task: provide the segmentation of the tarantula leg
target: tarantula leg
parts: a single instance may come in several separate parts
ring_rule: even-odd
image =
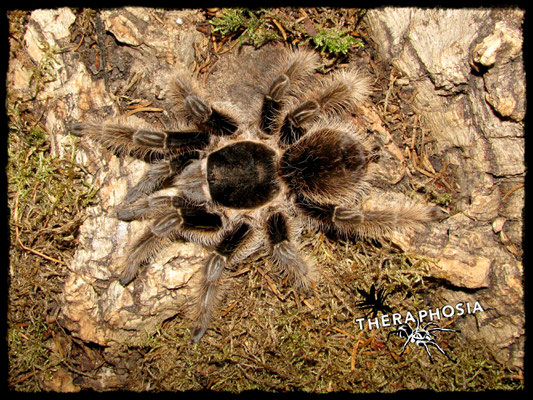
[[[235,119],[225,112],[214,108],[200,95],[201,91],[196,82],[190,77],[182,76],[178,76],[173,83],[169,94],[176,104],[179,112],[182,116],[190,122],[196,124],[199,129],[208,131],[210,134],[218,136],[231,135],[238,129],[238,125]]]
[[[184,152],[198,149],[202,149],[209,144],[210,138],[208,132],[198,131],[168,131],[160,132],[156,131],[140,130],[133,135],[133,142],[146,147],[155,148],[163,148],[164,150]]]
[[[247,224],[242,223],[235,229],[226,234],[208,258],[202,270],[200,285],[195,306],[195,322],[192,331],[192,339],[195,343],[199,341],[209,326],[213,311],[218,303],[220,294],[220,282],[222,278],[223,271],[231,264],[231,258],[241,247],[245,246],[246,240],[250,233],[250,228]]]
[[[181,235],[190,240],[205,245],[210,245],[218,238],[217,234],[222,229],[222,220],[219,214],[209,213],[203,207],[191,205],[185,208],[177,208],[176,205],[183,205],[183,200],[177,197],[167,196],[159,196],[140,201],[135,206],[125,210],[122,214],[118,213],[119,217],[132,216],[138,219],[156,216],[158,217],[150,227],[133,246],[125,262],[126,268],[120,278],[120,282],[125,285],[132,281],[136,275],[139,267],[146,263],[149,259],[171,239],[177,235]]]
[[[149,153],[157,152],[161,154],[172,153],[180,153],[204,148],[209,142],[210,138],[208,132],[196,131],[159,131],[141,128],[137,128],[113,124],[83,123],[73,123],[70,128],[71,133],[77,136],[84,136],[89,137],[101,143],[108,148],[121,154],[131,154],[136,156],[142,158]]]
[[[295,203],[299,210],[301,212],[306,216],[312,219],[317,220],[323,224],[331,224],[334,211],[334,206],[330,204],[322,204],[316,203],[302,196],[297,196]]]
[[[168,212],[174,208],[171,196],[156,196],[152,197],[144,198],[116,211],[116,217],[121,220],[129,222],[129,221],[153,218],[166,212]]]
[[[203,276],[200,290],[199,291],[199,300],[197,306],[197,315],[195,319],[195,324],[192,331],[192,339],[194,342],[198,342],[204,334],[210,323],[213,309],[215,308],[218,301],[217,294],[219,284],[222,273],[226,266],[226,258],[221,255],[213,252],[208,258],[203,268],[202,272]]]
[[[125,198],[125,203],[132,203],[142,196],[151,194],[166,184],[170,178],[180,173],[191,160],[199,158],[199,152],[195,151],[178,155],[166,161],[155,163],[152,166],[139,181],[136,185],[129,190]]]
[[[347,111],[352,112],[356,103],[360,102],[366,98],[370,92],[370,85],[369,78],[356,69],[349,71],[340,71],[333,74],[330,82],[317,89],[313,88],[312,93],[308,98],[286,115],[280,127],[280,140],[284,145],[289,145],[297,141],[306,132],[302,125],[315,119],[322,113],[339,113],[343,111]]]
[[[298,140],[302,136],[306,133],[305,129],[302,126],[305,122],[311,119],[317,115],[320,109],[319,105],[316,101],[310,100],[304,102],[285,117],[281,126],[279,134],[280,135],[279,139],[283,144],[288,145],[292,144]]]
[[[159,251],[164,246],[171,235],[178,232],[181,221],[180,215],[177,212],[173,211],[163,215],[151,225],[149,229],[135,242],[124,263],[125,267],[119,279],[120,283],[124,286],[128,284],[134,279],[138,272],[139,268],[143,265]]]
[[[441,217],[442,213],[438,207],[434,206],[427,206],[414,203],[401,206],[394,210],[372,210],[352,209],[330,204],[319,204],[303,198],[299,197],[296,202],[297,206],[302,213],[310,218],[319,222],[321,226],[329,229],[333,229],[345,234],[359,234],[363,236],[377,237],[386,236],[394,231],[411,229],[419,227],[428,222],[436,221]]]
[[[267,93],[265,94],[261,110],[260,121],[260,127],[266,134],[272,134],[275,123],[282,107],[282,99],[289,85],[289,78],[284,74],[274,80]]]
[[[117,211],[117,218],[124,221],[128,221],[151,218],[167,213],[173,210],[178,212],[181,218],[180,227],[180,233],[183,234],[192,231],[210,231],[215,232],[222,228],[223,223],[220,215],[216,213],[209,213],[204,206],[192,204],[180,196],[155,196],[144,198],[128,206]],[[193,241],[203,243],[205,242],[200,240],[190,239]]]
[[[289,228],[286,217],[281,213],[275,213],[270,216],[267,221],[267,228],[268,238],[272,248],[272,256],[276,264],[278,264],[287,275],[296,288],[306,295],[310,295],[311,285],[314,280],[311,269],[299,255],[296,249],[289,239]]]
[[[125,198],[125,203],[132,203],[141,197],[141,196],[150,194],[162,187],[163,184],[173,175],[168,162],[162,162],[154,163],[150,168],[143,176],[136,185],[129,190]]]
[[[238,125],[236,121],[228,115],[224,113],[213,108],[211,108],[211,111],[208,116],[204,116],[203,120],[199,121],[195,121],[200,129],[204,129],[208,131],[212,134],[217,136],[221,136],[230,135],[234,134],[238,128]]]
[[[218,136],[231,135],[235,133],[238,128],[237,122],[229,116],[218,111],[213,109],[213,111],[210,117],[207,121],[202,124],[198,124],[200,128],[204,128],[214,135]]]
[[[135,243],[125,262],[124,261],[125,269],[120,273],[119,282],[124,286],[130,283],[136,276],[141,265],[161,247],[159,239],[148,229]]]
[[[181,216],[178,212],[173,212],[164,215],[151,225],[150,229],[155,236],[160,237],[168,237],[173,233],[177,233],[181,224],[182,224],[183,220]]]
[[[238,126],[235,120],[228,115],[213,108],[204,100],[197,96],[189,96],[185,98],[184,105],[190,116],[191,121],[197,124],[200,129],[208,130],[211,134],[219,136],[232,135],[237,130]]]
[[[277,120],[280,113],[286,97],[297,89],[305,79],[309,77],[318,66],[318,56],[314,52],[299,50],[288,54],[281,63],[281,66],[277,72],[277,76],[273,80],[264,96],[259,119],[259,127],[266,133],[270,135],[274,133]]]
[[[207,212],[206,208],[202,206],[191,205],[177,209],[182,219],[180,233],[184,238],[192,242],[201,244],[205,246],[211,246],[219,241],[224,231],[223,229],[223,221],[222,216],[216,213]]]
[[[186,208],[180,208],[179,210],[183,220],[182,224],[184,229],[185,228],[206,231],[216,230],[222,227],[222,220],[219,214],[213,213],[207,213],[204,207],[196,206],[191,206]]]

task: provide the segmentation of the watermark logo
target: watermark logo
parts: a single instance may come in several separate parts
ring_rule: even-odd
[[[369,291],[367,292],[359,288],[358,291],[365,300],[356,303],[356,307],[363,310],[369,310],[365,317],[367,317],[372,314],[371,318],[375,318],[380,310],[384,314],[388,312],[392,314],[392,309],[385,304],[385,300],[388,295],[383,288],[376,289],[375,285],[372,284]]]
[[[388,295],[383,288],[378,288],[373,284],[368,291],[357,289],[363,300],[356,303],[356,307],[367,312],[365,316],[355,320],[357,327],[361,330],[366,329],[370,330],[388,327],[395,327],[396,329],[390,331],[387,337],[387,342],[392,334],[405,339],[400,355],[403,355],[408,345],[413,344],[424,348],[432,364],[434,362],[429,347],[433,347],[450,360],[454,362],[436,341],[438,332],[450,332],[459,333],[460,330],[441,327],[434,321],[439,321],[444,318],[451,318],[485,311],[479,302],[461,302],[453,305],[444,305],[443,307],[424,310],[420,310],[416,312],[395,313],[385,302]],[[382,315],[378,317],[380,310]]]
[[[440,328],[435,322],[428,322],[422,327],[420,327],[420,320],[417,319],[417,324],[415,330],[407,323],[401,324],[397,329],[390,332],[387,337],[387,342],[393,333],[405,339],[400,356],[404,353],[408,345],[411,343],[424,347],[431,363],[433,363],[433,359],[428,346],[433,346],[440,352],[447,357],[450,361],[454,362],[444,350],[435,342],[436,336],[435,332],[442,331],[455,332],[457,333],[461,331],[449,328]]]
[[[414,323],[418,320],[421,322],[428,319],[430,321],[439,320],[443,318],[451,318],[455,316],[460,316],[468,314],[474,314],[478,312],[484,312],[484,310],[479,302],[477,300],[473,305],[468,302],[464,303],[462,302],[458,303],[454,306],[446,305],[440,308],[425,310],[420,310],[413,314],[412,312],[408,311],[403,315],[399,313],[387,314],[382,314],[381,317],[367,318],[362,317],[355,320],[360,330],[367,328],[370,330],[399,325],[407,323]]]

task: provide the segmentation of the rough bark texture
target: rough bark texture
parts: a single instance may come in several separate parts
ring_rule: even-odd
[[[483,338],[498,350],[499,359],[517,365],[523,364],[524,319],[522,269],[522,214],[524,202],[524,142],[525,84],[522,57],[522,12],[511,10],[452,10],[383,9],[370,11],[366,18],[383,61],[390,61],[396,73],[394,84],[412,86],[413,99],[426,139],[433,138],[434,153],[442,155],[443,163],[430,166],[449,181],[453,210],[444,222],[415,237],[397,236],[393,240],[404,249],[437,259],[431,275],[448,283],[454,290],[443,289],[440,296],[450,304],[470,298],[481,302],[486,311],[477,320],[459,321],[466,336]],[[81,339],[103,345],[132,342],[154,331],[166,319],[178,314],[190,295],[190,282],[206,253],[192,244],[175,243],[161,254],[134,284],[124,289],[115,278],[120,261],[128,247],[144,229],[143,222],[124,223],[113,217],[114,209],[147,168],[146,163],[128,158],[120,159],[91,143],[81,143],[76,154],[78,163],[86,166],[94,185],[100,188],[98,205],[87,210],[87,219],[80,232],[80,245],[63,292],[61,316],[63,325]],[[113,34],[83,51],[61,53],[54,56],[58,77],[37,94],[35,102],[46,106],[42,122],[54,136],[56,153],[64,151],[62,145],[71,143],[67,128],[69,122],[94,117],[104,118],[118,115],[118,104],[130,103],[129,118],[140,109],[164,110],[167,77],[176,69],[193,69],[196,43],[207,39],[194,28],[200,12],[192,10],[158,12],[139,8],[101,11],[101,28]],[[48,61],[49,53],[41,45],[42,41],[59,48],[71,46],[69,30],[76,18],[70,9],[33,11],[25,38],[28,58],[11,60],[8,78],[19,97],[31,98],[31,66]],[[406,152],[397,145],[372,107],[360,109],[369,126],[380,138],[388,151],[382,172],[386,181],[393,183],[404,178]],[[173,114],[162,110],[149,119],[157,127],[171,126]],[[268,49],[257,52],[247,48],[245,56],[253,61],[268,58]],[[219,89],[232,83],[211,81],[207,84]],[[220,60],[216,69],[230,68],[231,62]],[[371,201],[381,201],[385,194],[376,191]]]
[[[61,319],[64,326],[81,339],[103,345],[115,342],[130,343],[144,338],[160,326],[164,320],[176,315],[182,308],[190,294],[188,283],[203,258],[202,250],[190,244],[174,243],[158,256],[144,278],[126,289],[115,278],[122,258],[130,245],[147,228],[144,222],[124,223],[113,217],[115,208],[122,201],[128,188],[135,184],[146,170],[148,164],[131,158],[120,159],[94,144],[81,142],[76,153],[76,161],[87,167],[89,183],[99,188],[99,205],[87,209],[87,218],[80,231],[78,251],[70,266],[72,273],[65,283],[62,301]],[[81,52],[66,52],[53,57],[58,76],[36,95],[35,103],[48,104],[42,121],[53,135],[55,152],[59,153],[73,140],[68,134],[69,123],[83,119],[106,118],[119,114],[119,104],[132,103],[129,120],[135,120],[136,107],[145,109],[143,102],[154,99],[149,107],[161,111],[159,101],[163,98],[169,75],[176,69],[194,69],[194,45],[204,37],[193,26],[200,12],[187,10],[166,12],[160,23],[154,16],[157,10],[127,8],[119,11],[113,10],[102,11],[100,15],[101,33],[111,32],[116,41],[109,35],[102,35],[100,43],[81,47]],[[72,48],[70,27],[76,19],[71,9],[64,8],[56,10],[39,10],[32,12],[25,40],[28,55],[37,66],[48,56],[41,43],[47,42],[50,48]],[[15,92],[23,92],[31,87],[31,63],[15,59],[10,67]],[[171,116],[164,112],[159,119],[152,122],[157,126],[170,126]],[[148,23],[149,18],[157,24]],[[133,92],[139,97],[131,98]]]
[[[418,110],[422,127],[427,130],[427,136],[435,139],[436,152],[442,155],[453,190],[453,210],[450,217],[428,235],[414,242],[420,252],[439,260],[433,276],[443,278],[456,287],[471,289],[469,297],[480,301],[487,311],[477,321],[462,329],[471,337],[482,337],[498,349],[498,358],[519,365],[523,357],[524,327],[522,244],[525,164],[524,153],[525,78],[522,55],[522,11],[510,9],[500,10],[433,10],[384,8],[367,13],[367,20],[382,58],[390,61],[398,74],[396,83],[412,85],[414,90],[413,105]],[[466,294],[445,289],[441,295],[452,303]]]

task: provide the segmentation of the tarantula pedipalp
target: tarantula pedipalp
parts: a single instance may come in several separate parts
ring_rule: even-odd
[[[342,118],[354,111],[354,106],[366,98],[370,90],[370,79],[358,70],[335,72],[319,80],[313,74],[318,65],[318,55],[305,49],[283,53],[264,84],[258,83],[260,98],[256,109],[247,113],[232,104],[213,102],[196,81],[185,74],[177,75],[171,83],[170,100],[183,121],[178,130],[163,130],[122,124],[89,122],[72,124],[72,134],[93,139],[119,154],[141,157],[151,154],[158,155],[148,171],[127,193],[124,206],[117,211],[117,217],[125,221],[152,219],[151,225],[133,245],[126,258],[119,279],[123,285],[129,284],[148,261],[170,240],[181,237],[204,246],[210,251],[202,270],[194,306],[193,341],[199,341],[208,327],[219,298],[224,272],[260,249],[267,249],[271,258],[297,289],[307,293],[316,278],[315,268],[300,255],[297,242],[302,227],[308,225],[352,235],[384,236],[396,229],[409,229],[436,218],[438,208],[412,203],[393,209],[367,210],[361,203],[370,187],[371,165],[378,160],[378,148],[369,137],[356,130],[353,124]],[[172,193],[163,195],[157,191],[169,185]]]

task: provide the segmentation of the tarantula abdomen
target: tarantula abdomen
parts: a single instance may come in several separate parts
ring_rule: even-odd
[[[294,192],[319,202],[333,202],[349,196],[353,189],[357,189],[361,179],[365,174],[369,159],[366,150],[356,138],[347,132],[335,129],[323,128],[309,133],[287,149],[283,155],[281,163],[281,175],[287,184]]]

